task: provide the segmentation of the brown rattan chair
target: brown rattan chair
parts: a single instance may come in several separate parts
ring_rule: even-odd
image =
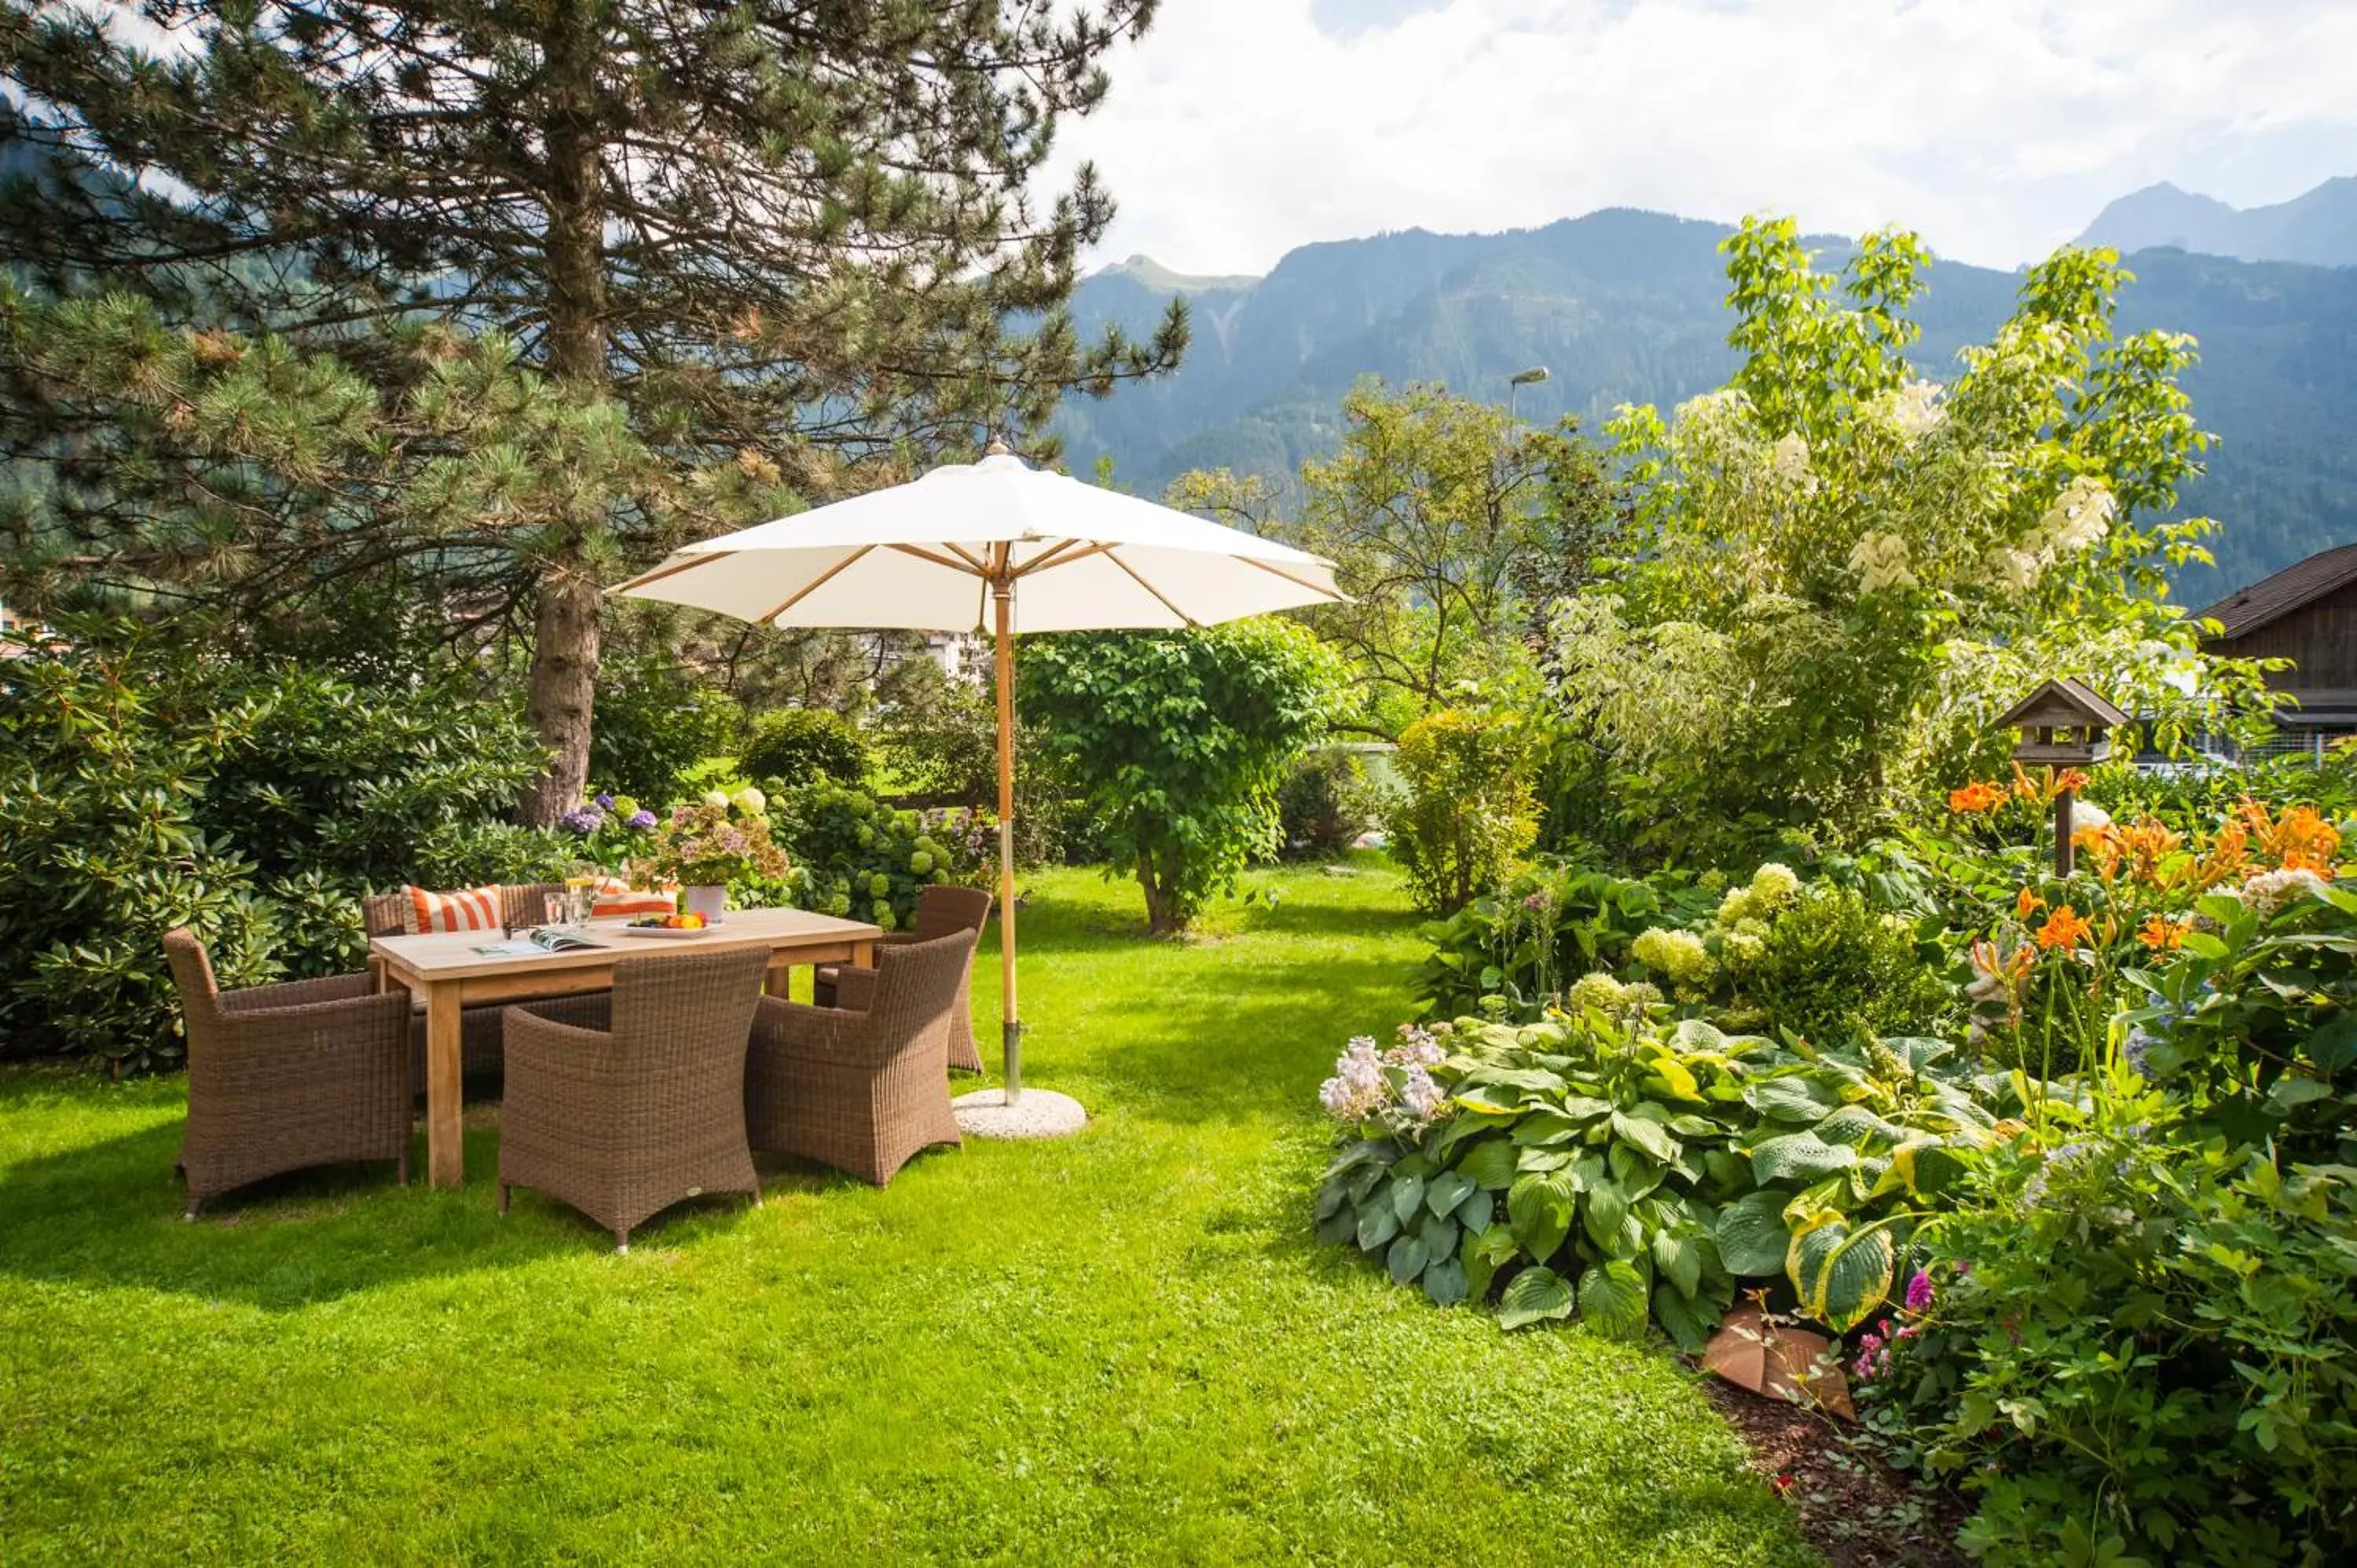
[[[529,1187],[567,1203],[614,1233],[619,1251],[627,1251],[630,1230],[673,1203],[708,1192],[740,1191],[759,1198],[759,1182],[748,1149],[744,1093],[746,1048],[769,953],[758,950],[618,960],[612,992],[508,1007],[505,1021],[506,1084],[500,1114],[499,1207],[506,1211],[511,1187]]]
[[[188,1045],[188,1107],[182,1147],[175,1165],[187,1182],[187,1218],[194,1219],[203,1200],[262,1178],[313,1165],[382,1159],[394,1161],[405,1186],[412,1129],[409,1070],[410,1002],[405,993],[376,994],[366,974],[308,980],[221,993],[202,943],[188,929],[175,929],[162,939],[182,1004]]]
[[[881,938],[881,945],[905,945],[936,939],[960,931],[972,931],[978,940],[991,912],[994,898],[987,890],[938,884],[920,888],[910,929]],[[969,956],[952,1017],[947,1057],[948,1068],[978,1073],[984,1070],[973,1029],[971,996],[971,960]],[[838,1006],[834,983],[842,972],[840,966],[823,966],[814,971],[813,1003],[822,1007]]]
[[[974,933],[967,929],[923,942],[879,947],[875,970],[845,969],[836,976],[836,1007],[816,1007],[764,996],[755,1017],[747,1078],[748,1128],[754,1148],[808,1157],[882,1187],[913,1155],[932,1144],[962,1144],[948,1090],[946,1052],[952,1012],[974,944]]]
[[[500,1075],[503,1004],[466,1008],[462,1014],[462,1078],[465,1082],[496,1090]],[[502,885],[500,890],[504,918],[510,927],[519,929],[544,924],[544,896],[564,891],[562,884]],[[361,899],[364,931],[369,937],[403,935],[409,930],[412,905],[404,893],[370,895]],[[425,1029],[421,1009],[414,1029],[411,1054],[414,1080],[421,1091],[425,1081]]]

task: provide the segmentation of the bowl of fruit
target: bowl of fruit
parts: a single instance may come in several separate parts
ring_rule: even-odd
[[[673,939],[697,938],[709,934],[711,929],[703,915],[690,912],[646,917],[630,921],[623,929],[630,935]]]

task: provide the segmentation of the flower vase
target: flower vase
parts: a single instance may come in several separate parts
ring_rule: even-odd
[[[701,915],[708,925],[724,922],[727,898],[726,886],[702,885],[685,886],[681,890],[680,904],[681,912]]]

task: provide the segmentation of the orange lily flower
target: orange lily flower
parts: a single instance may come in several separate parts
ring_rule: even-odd
[[[2136,940],[2155,952],[2171,950],[2180,948],[2190,927],[2190,920],[2170,920],[2158,914],[2149,915]]]
[[[2026,923],[2033,912],[2044,907],[2044,900],[2029,887],[2026,886],[2020,889],[2017,898],[2017,918]]]
[[[2035,934],[2039,947],[2048,950],[2072,949],[2082,946],[2092,931],[2088,922],[2068,903],[2055,908]]]

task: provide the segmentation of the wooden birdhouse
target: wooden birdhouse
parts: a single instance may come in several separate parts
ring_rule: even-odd
[[[2049,680],[1996,722],[1999,727],[2018,727],[2021,736],[2011,755],[2024,767],[2083,768],[2104,761],[2110,754],[2109,730],[2128,722],[2128,714],[2074,679]],[[2072,812],[2073,790],[2061,789],[2054,798],[2054,865],[2058,878],[2071,875],[2074,861]]]
[[[2012,755],[2026,766],[2085,767],[2100,762],[2109,756],[2108,731],[2129,721],[2126,714],[2074,679],[2049,680],[1996,722],[1998,727],[2018,727],[2023,734]]]

